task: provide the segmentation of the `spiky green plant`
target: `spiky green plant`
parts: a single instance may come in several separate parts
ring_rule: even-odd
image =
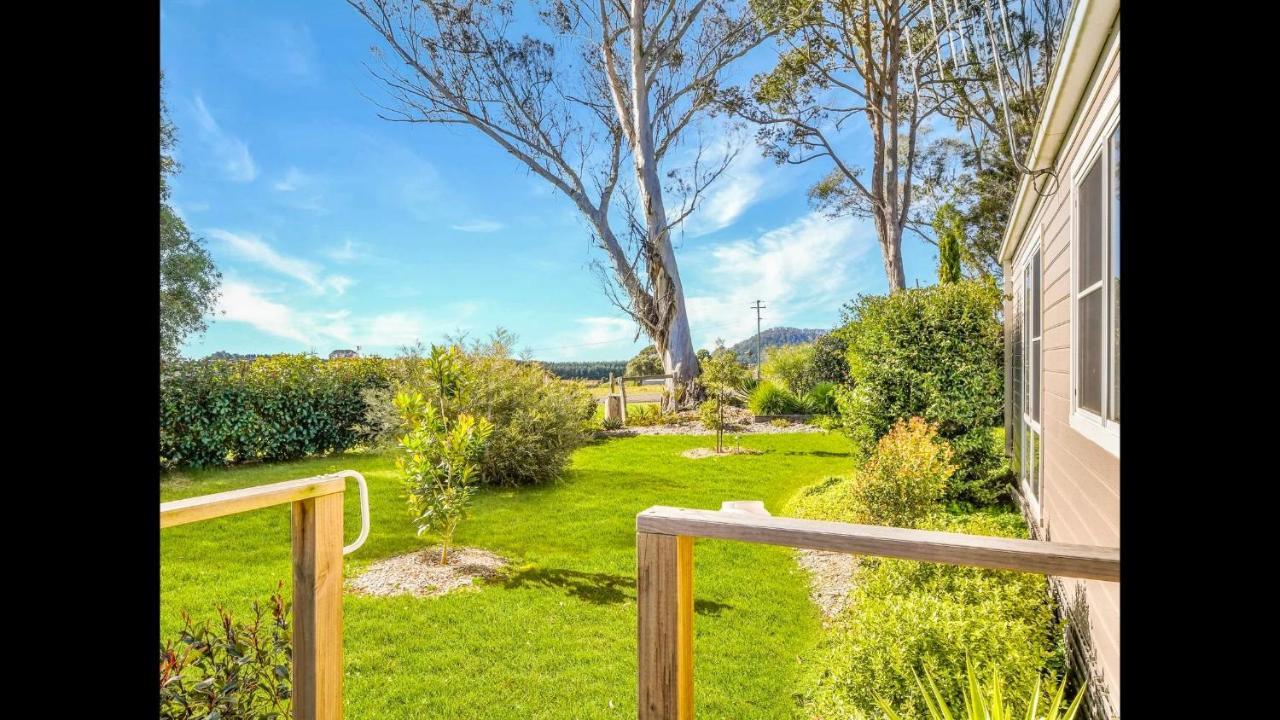
[[[993,671],[989,682],[982,682],[971,660],[966,659],[967,687],[963,692],[962,706],[956,710],[951,709],[948,700],[938,687],[929,671],[925,668],[925,683],[916,674],[915,679],[926,705],[930,720],[1074,720],[1084,699],[1084,690],[1078,692],[1072,701],[1064,706],[1067,680],[1065,676],[1043,712],[1039,712],[1042,698],[1039,678],[1026,704],[1026,711],[1019,719],[1010,703],[1005,699],[1002,679],[998,671]],[[876,700],[886,720],[904,720],[904,716],[899,714],[886,700],[877,695]]]

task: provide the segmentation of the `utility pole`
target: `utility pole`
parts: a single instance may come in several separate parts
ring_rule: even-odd
[[[757,316],[757,328],[756,347],[757,355],[756,379],[758,383],[761,378],[761,366],[762,362],[761,345],[761,316],[760,311],[766,307],[761,300],[757,299],[754,305],[749,307],[756,310]]]

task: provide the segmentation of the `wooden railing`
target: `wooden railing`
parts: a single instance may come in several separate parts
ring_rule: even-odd
[[[358,476],[353,471],[339,473],[202,496],[160,504],[160,529],[288,503],[292,505],[291,522],[293,573],[292,639],[293,645],[293,666],[292,701],[294,718],[298,720],[342,720],[342,650],[343,516],[345,478]]]
[[[758,501],[724,503],[721,512],[656,506],[637,514],[638,710],[639,720],[690,720],[693,716],[692,593],[693,538],[725,539],[802,548],[1021,571],[1120,582],[1120,549],[911,529],[771,517]]]

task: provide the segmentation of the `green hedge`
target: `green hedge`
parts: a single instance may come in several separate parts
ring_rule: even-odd
[[[355,427],[364,420],[365,404],[361,394],[365,389],[387,386],[387,359],[369,358],[323,360],[311,355],[275,355],[247,361],[205,360],[167,362],[161,367],[160,428],[160,462],[162,467],[201,467],[226,465],[253,460],[277,461],[348,449],[365,440]]]
[[[938,433],[952,445],[958,470],[951,483],[950,498],[989,505],[1001,498],[1008,480],[1002,460],[1003,448],[995,445],[990,428],[1003,423],[1003,332],[1000,318],[1001,300],[998,288],[975,280],[908,290],[885,296],[861,296],[842,310],[847,324],[835,332],[846,340],[851,385],[840,390],[837,400],[844,427],[866,452],[898,421],[917,415],[938,426]]]

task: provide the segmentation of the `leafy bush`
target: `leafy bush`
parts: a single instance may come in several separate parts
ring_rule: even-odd
[[[999,470],[1002,452],[992,444],[989,428],[1002,422],[1003,402],[1003,339],[998,288],[981,281],[964,281],[920,289],[909,289],[887,296],[861,296],[843,309],[847,324],[837,332],[847,340],[850,386],[837,392],[837,404],[849,434],[866,451],[897,422],[917,415],[936,425],[941,436],[952,443],[958,470],[949,490],[949,498],[987,504],[996,500],[1004,489]]]
[[[794,396],[803,396],[819,381],[814,364],[815,356],[814,346],[810,344],[799,344],[767,348],[765,353],[766,359],[761,369],[763,376],[784,387]]]
[[[937,508],[937,504],[944,494],[948,480],[956,469],[951,463],[951,449],[938,436],[935,428],[921,419],[914,417],[907,421],[897,423],[890,432],[880,439],[874,452],[859,473],[853,487],[855,505],[865,511],[866,522],[899,527],[914,527]]]
[[[817,414],[830,414],[836,412],[836,384],[824,381],[815,384],[805,396],[804,402],[808,407],[809,412]]]
[[[656,375],[664,373],[661,357],[658,353],[654,345],[649,345],[643,349],[626,364],[625,371],[625,376]]]
[[[364,391],[388,385],[386,362],[376,358],[322,360],[312,355],[263,356],[250,361],[218,360],[180,360],[162,363],[160,377],[160,463],[162,467],[200,467],[225,465],[251,460],[282,461],[320,453],[343,451],[370,439],[356,427],[365,415]]]
[[[914,720],[928,717],[925,696],[912,677],[920,667],[934,676],[939,692],[953,706],[963,698],[966,680],[949,672],[970,657],[979,667],[1001,672],[1011,697],[1032,697],[1043,668],[1061,667],[1061,650],[1053,647],[1054,626],[1046,579],[1041,575],[943,564],[869,558],[861,560],[847,609],[834,621],[830,638],[816,659],[822,674],[812,679],[805,701],[811,716],[848,717],[877,710],[877,697],[897,708],[902,717]],[[966,516],[936,517],[923,525],[934,529],[1011,537],[1026,537],[1025,525],[1015,513],[978,513]]]
[[[755,415],[772,415],[801,413],[807,409],[799,399],[785,388],[768,381],[761,381],[752,392],[748,400],[748,407]]]
[[[716,452],[723,452],[723,432],[725,424],[723,420],[723,406],[732,400],[740,400],[743,394],[742,389],[749,375],[749,370],[739,362],[735,353],[724,347],[723,342],[717,341],[716,349],[701,366],[702,373],[700,379],[710,395],[714,396],[713,400],[704,403],[700,411],[703,424],[710,429],[716,430]],[[709,418],[709,413],[715,414]]]
[[[713,398],[704,401],[699,407],[699,418],[701,423],[706,429],[713,430],[722,430],[726,423],[722,423],[720,411],[720,400]]]
[[[853,478],[833,476],[803,490],[788,503],[783,512],[784,516],[826,521],[856,523],[862,522],[863,516],[861,509],[854,505]]]
[[[789,427],[792,423],[788,420],[784,418],[776,418],[770,421],[770,425],[774,427],[781,428]]]
[[[184,627],[177,640],[169,640],[161,645],[159,659],[159,717],[163,720],[203,720],[207,718],[267,720],[286,720],[290,718],[291,690],[290,668],[292,657],[289,629],[288,607],[281,592],[270,597],[269,619],[267,607],[255,602],[253,607],[254,619],[247,623],[236,622],[224,607],[217,608],[220,622],[217,628],[211,628],[208,622],[194,623],[186,611],[182,615]]]
[[[467,379],[459,364],[460,353],[434,346],[426,365],[438,393],[439,411],[419,392],[398,394],[395,401],[408,430],[400,442],[405,454],[397,459],[397,468],[403,473],[408,492],[408,499],[420,536],[427,532],[438,532],[441,538],[440,564],[447,564],[447,555],[454,532],[475,492],[479,477],[478,460],[493,432],[493,425],[487,420],[462,413],[450,418],[449,407],[458,397]]]
[[[522,363],[509,357],[510,338],[498,342],[492,339],[486,343],[478,342],[459,354],[458,363],[467,379],[452,402],[450,411],[484,418],[495,426],[479,462],[480,479],[484,484],[519,485],[545,483],[562,475],[572,452],[586,441],[599,407],[582,384],[563,382],[533,363]],[[422,346],[407,347],[402,357],[391,363],[391,390],[365,393],[369,403],[365,415],[366,432],[387,441],[404,434],[404,424],[394,406],[394,396],[401,392],[421,392],[429,402],[438,403],[439,391],[428,375]]]
[[[962,702],[957,706],[940,690],[931,673],[925,668],[925,677],[929,688],[915,675],[916,684],[925,700],[930,720],[1020,720],[1024,718],[1031,720],[1074,720],[1084,699],[1084,691],[1078,692],[1073,700],[1064,705],[1067,681],[1065,675],[1042,716],[1038,711],[1043,702],[1039,679],[1030,696],[1025,699],[1019,698],[1026,709],[1025,714],[1015,711],[1014,706],[1006,701],[1003,679],[999,672],[993,672],[986,683],[981,680],[971,660],[967,659]],[[887,720],[906,720],[887,701],[876,698]]]
[[[813,364],[815,378],[819,382],[828,382],[838,384],[848,383],[849,367],[846,357],[847,351],[847,341],[843,333],[837,331],[827,333],[816,339],[813,344],[814,351]]]

